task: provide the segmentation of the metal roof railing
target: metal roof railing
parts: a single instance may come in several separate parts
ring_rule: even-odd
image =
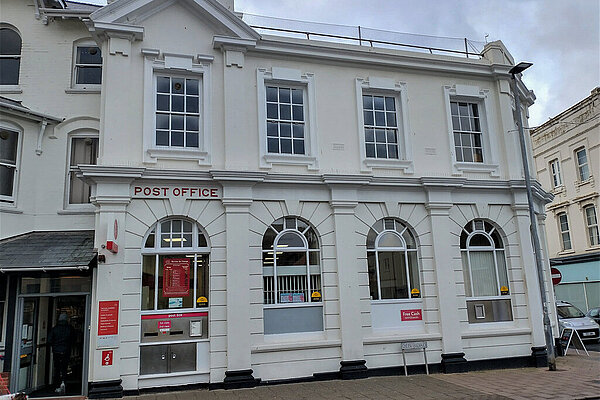
[[[444,37],[405,33],[355,26],[321,23],[271,17],[243,13],[242,20],[260,33],[278,35],[276,36],[303,38],[309,40],[318,40],[339,43],[354,44],[371,47],[398,49],[404,49],[432,54],[443,54],[464,57],[480,58],[485,43],[464,38]]]

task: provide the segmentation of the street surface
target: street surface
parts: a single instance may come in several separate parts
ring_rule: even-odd
[[[578,355],[571,349],[566,357],[557,357],[557,371],[550,371],[546,368],[525,368],[481,371],[455,374],[445,374],[379,377],[344,381],[340,380],[317,382],[273,385],[265,385],[250,389],[224,390],[198,390],[151,394],[127,397],[127,400],[239,400],[245,399],[258,400],[276,399],[305,400],[336,400],[349,399],[368,400],[391,399],[468,399],[472,400],[577,399],[600,399],[600,352],[590,351],[590,357],[583,354]]]

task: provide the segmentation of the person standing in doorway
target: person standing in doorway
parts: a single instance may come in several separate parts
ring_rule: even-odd
[[[68,317],[66,313],[60,313],[57,324],[51,329],[48,339],[48,342],[51,346],[54,363],[54,382],[59,385],[55,393],[65,394],[65,383],[71,351],[71,344],[73,337],[73,330],[68,321]]]

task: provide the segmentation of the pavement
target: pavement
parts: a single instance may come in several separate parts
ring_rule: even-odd
[[[347,399],[368,400],[391,399],[467,399],[471,400],[572,399],[600,399],[600,352],[591,351],[587,357],[584,352],[578,355],[571,348],[567,356],[557,358],[557,371],[550,371],[546,368],[522,368],[447,374],[378,377],[356,380],[340,380],[270,385],[265,385],[249,389],[223,390],[196,390],[146,394],[138,396],[128,396],[125,400],[240,400],[244,399],[259,400],[275,399],[280,400],[338,400]]]

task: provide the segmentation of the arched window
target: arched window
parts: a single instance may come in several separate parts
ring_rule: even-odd
[[[142,310],[154,310],[202,308],[208,306],[209,256],[210,250],[205,233],[196,223],[183,219],[170,219],[157,223],[147,234],[142,251],[143,258],[142,269]]]
[[[460,239],[460,244],[465,284],[465,290],[467,298],[473,298],[509,295],[509,285],[503,243],[499,233],[489,222],[482,220],[472,220],[463,228]]]
[[[265,311],[264,315],[265,333],[281,333],[314,331],[323,330],[321,299],[321,280],[320,251],[318,237],[314,229],[301,219],[294,217],[285,217],[277,220],[267,229],[263,237],[262,247],[263,283]]]
[[[13,29],[5,27],[0,27],[0,85],[18,85],[22,43],[20,35]]]
[[[371,300],[402,299],[407,299],[411,297],[420,297],[420,284],[416,243],[414,238],[408,227],[397,220],[392,218],[386,218],[376,222],[369,231],[367,238],[367,257]]]

